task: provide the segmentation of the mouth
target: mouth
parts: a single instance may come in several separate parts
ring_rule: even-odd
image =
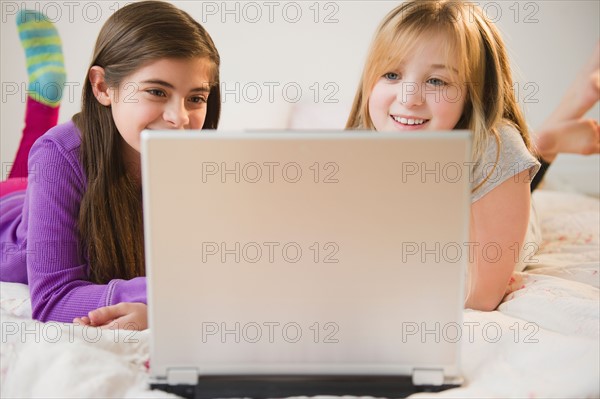
[[[415,118],[416,117],[410,118],[392,115],[389,116],[398,124],[402,126],[409,127],[418,127],[423,125],[429,122],[429,119]]]

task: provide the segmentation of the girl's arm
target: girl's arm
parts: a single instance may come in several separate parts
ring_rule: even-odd
[[[88,281],[88,266],[79,246],[78,221],[79,207],[86,185],[82,168],[78,160],[79,148],[79,133],[71,123],[50,130],[32,148],[29,159],[29,176],[28,189],[23,214],[26,219],[24,227],[27,231],[27,271],[31,295],[33,318],[43,321],[50,320],[68,322],[98,308],[123,302],[139,302],[146,303],[146,280],[142,277],[129,280],[113,280],[104,285],[94,284]]]
[[[505,181],[473,204],[471,208],[471,240],[476,249],[476,255],[470,271],[472,282],[465,306],[472,309],[487,311],[494,310],[502,300],[520,254],[517,249],[522,249],[529,222],[530,200],[530,173],[528,169]]]

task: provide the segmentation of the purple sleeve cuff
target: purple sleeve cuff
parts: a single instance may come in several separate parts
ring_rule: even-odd
[[[111,280],[108,285],[108,291],[106,297],[106,306],[117,304],[123,302],[135,302],[147,304],[146,287],[146,277],[139,277],[129,280],[123,280],[119,279]]]

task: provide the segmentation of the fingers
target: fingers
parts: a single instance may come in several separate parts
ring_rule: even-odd
[[[78,317],[73,319],[73,324],[88,325],[88,326],[91,325],[91,321],[90,320],[87,316],[82,316],[84,317]]]
[[[92,324],[96,326],[102,326],[114,320],[127,314],[125,303],[118,303],[120,304],[103,307],[89,312],[89,318]]]
[[[121,319],[123,318],[118,318],[120,319],[113,320],[103,325],[98,326],[98,328],[103,329],[108,329],[112,330],[116,329],[120,329]]]
[[[106,329],[116,329],[143,330],[147,328],[147,305],[140,303],[120,303],[118,304],[99,308],[89,312],[88,316],[78,317],[73,320],[73,323],[87,326],[91,326]]]
[[[84,326],[95,327],[103,329],[118,329],[135,330],[139,330],[139,329],[136,323],[132,321],[130,315],[125,316],[115,319],[111,319],[106,323],[101,325],[93,324],[88,317],[84,316],[85,317],[77,318],[73,319],[73,324],[78,324]]]
[[[128,315],[129,316],[124,316],[117,319],[113,320],[106,324],[98,327],[104,329],[113,329],[136,330],[140,330],[136,323],[131,320],[132,318]]]

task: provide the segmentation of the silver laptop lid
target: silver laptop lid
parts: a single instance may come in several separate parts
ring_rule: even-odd
[[[194,375],[247,374],[387,374],[409,375],[415,371],[439,371],[448,376],[457,376],[463,304],[463,282],[468,259],[470,133],[461,131],[406,134],[359,132],[306,133],[298,132],[247,133],[147,131],[142,133],[142,160],[145,234],[152,378],[178,382],[181,377],[191,383]]]

